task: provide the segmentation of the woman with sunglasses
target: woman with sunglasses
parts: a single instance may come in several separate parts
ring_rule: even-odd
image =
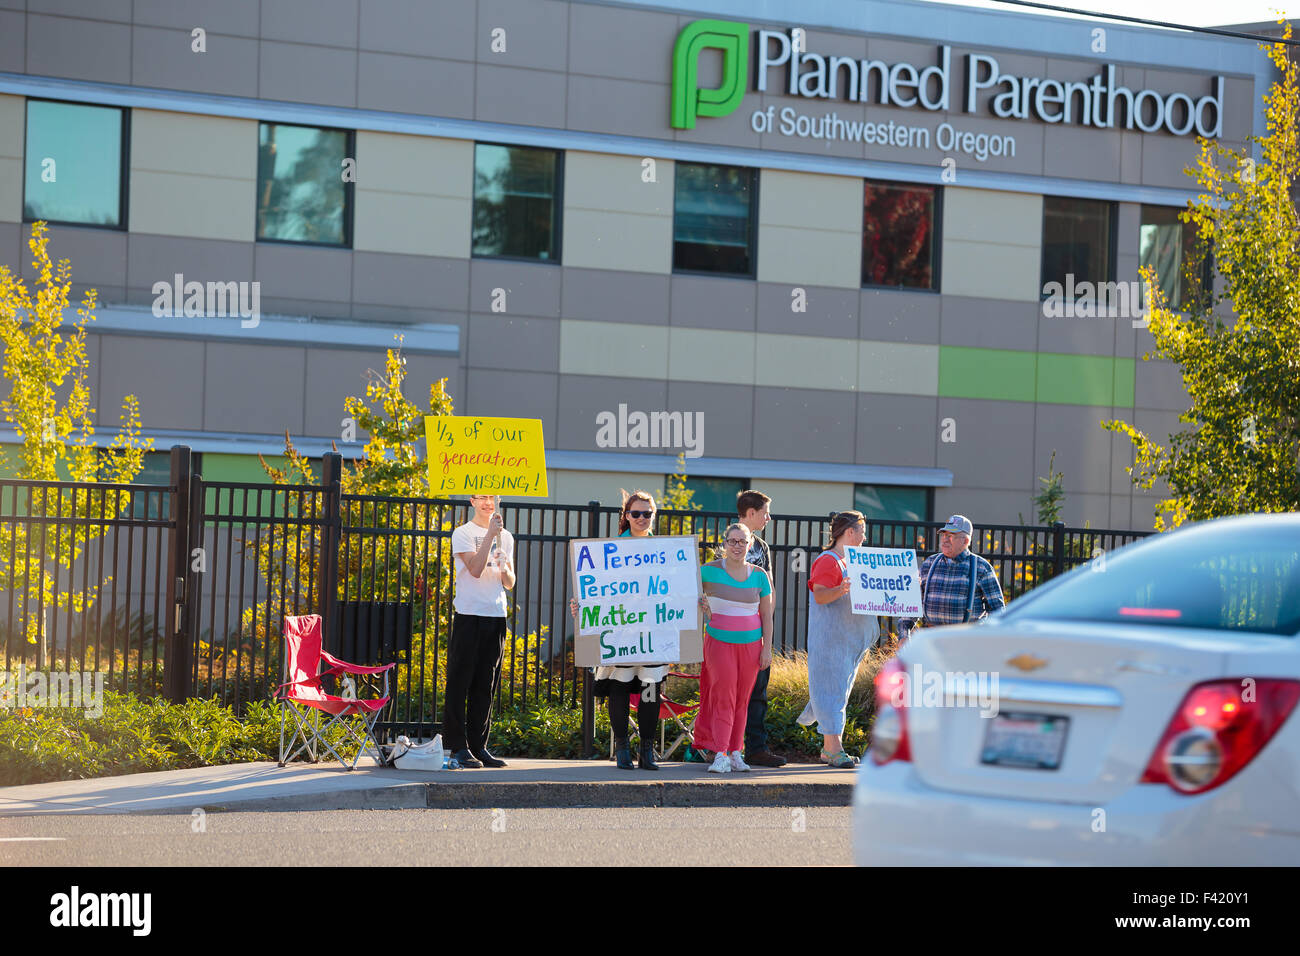
[[[860,761],[843,750],[842,740],[848,700],[859,664],[869,648],[880,637],[877,616],[853,614],[849,591],[851,587],[845,557],[846,546],[860,546],[865,538],[865,518],[859,511],[845,511],[834,515],[830,529],[831,545],[809,567],[809,588],[812,593],[808,608],[807,650],[809,702],[796,721],[807,727],[816,722],[825,741],[820,758],[832,768],[851,768]]]
[[[697,747],[717,752],[708,772],[722,773],[751,770],[741,757],[749,701],[759,670],[770,665],[772,653],[773,603],[771,579],[766,571],[745,561],[752,535],[745,524],[736,521],[725,530],[722,556],[701,567],[702,588],[710,608],[704,639],[704,661],[700,683],[700,707],[693,735]]]
[[[596,699],[606,698],[618,769],[627,770],[641,769],[656,771],[660,769],[655,760],[653,742],[658,723],[663,686],[672,662],[600,666],[595,668],[594,695]],[[654,498],[648,493],[639,490],[631,493],[621,492],[624,499],[619,519],[619,536],[644,537],[652,535],[651,527],[655,512]],[[640,738],[639,761],[634,765],[631,758],[628,734],[630,699],[633,694],[641,695],[637,710],[637,719]],[[579,606],[577,598],[570,600],[570,609],[576,624]]]

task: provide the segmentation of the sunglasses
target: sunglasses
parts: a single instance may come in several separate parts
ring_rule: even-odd
[[[632,518],[643,518],[647,519],[653,516],[654,512],[652,511],[629,510],[625,513]]]

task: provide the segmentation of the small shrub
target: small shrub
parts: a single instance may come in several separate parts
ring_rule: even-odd
[[[805,727],[797,723],[797,719],[809,701],[807,655],[803,652],[796,652],[789,656],[777,655],[773,659],[768,688],[768,713],[766,722],[770,749],[796,759],[801,756],[816,759],[822,746],[822,736],[816,725]],[[874,715],[874,681],[881,668],[897,652],[897,642],[889,640],[882,647],[870,649],[857,670],[846,709],[846,723],[842,738],[846,750],[861,756],[869,743],[869,728]]]
[[[242,717],[216,699],[192,699],[180,704],[105,690],[103,715],[93,718],[81,709],[34,709],[0,710],[0,786],[84,778],[277,759],[280,733],[280,711],[272,700],[256,700],[247,704]],[[490,745],[504,756],[558,759],[583,758],[581,707],[508,698],[494,713]],[[770,747],[795,759],[815,760],[823,741],[816,729],[800,726],[796,720],[808,701],[806,654],[775,657],[769,682],[767,727]],[[893,642],[870,652],[859,667],[848,703],[843,743],[854,754],[865,751],[874,704],[873,680],[898,647]],[[595,709],[594,753],[607,754],[611,740],[607,709],[598,703]],[[698,681],[670,677],[666,695],[681,704],[698,700]],[[336,728],[329,740],[350,759],[356,752],[342,728]],[[682,673],[698,672],[699,664],[681,666]]]
[[[277,759],[279,742],[279,710],[270,700],[250,703],[243,719],[214,699],[192,699],[176,706],[161,699],[141,699],[134,695],[105,691],[103,715],[94,718],[81,709],[24,709],[0,711],[0,785],[14,785]],[[357,749],[340,726],[326,737],[349,758]]]
[[[567,708],[544,702],[516,702],[494,711],[490,741],[491,749],[506,756],[557,759],[578,759],[584,756],[582,746],[582,708]],[[598,754],[607,752],[609,744],[608,717],[603,707],[597,706],[595,714],[594,750]]]

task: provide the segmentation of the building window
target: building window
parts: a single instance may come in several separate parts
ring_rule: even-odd
[[[1203,301],[1212,289],[1212,257],[1207,250],[1198,255],[1196,224],[1182,222],[1179,217],[1181,210],[1177,207],[1142,205],[1141,211],[1139,268],[1153,267],[1169,307],[1183,312],[1193,308],[1198,300]],[[1187,280],[1186,269],[1200,258],[1194,270],[1195,278],[1190,286]],[[1143,306],[1145,310],[1145,294],[1143,290]]]
[[[475,149],[472,251],[473,256],[513,258],[560,262],[560,222],[562,167],[561,153],[555,150],[477,143]]]
[[[754,276],[757,190],[757,170],[751,168],[677,162],[675,174],[673,269],[677,271]]]
[[[932,506],[932,489],[920,487],[857,484],[854,493],[854,509],[860,511],[869,522],[867,536],[863,545],[906,548],[916,547],[917,537],[923,537],[924,529],[916,529],[901,525],[878,525],[870,522],[894,520],[908,522],[928,521]]]
[[[864,190],[864,215],[862,261],[862,285],[867,286],[884,286],[923,289],[936,289],[935,253],[938,248],[934,237],[937,189],[931,186],[897,185],[867,181]]]
[[[705,512],[723,512],[734,517],[736,512],[736,500],[739,493],[750,486],[744,479],[720,478],[697,478],[688,476],[685,483],[687,490],[693,492],[692,503]],[[665,481],[672,480],[670,475]]]
[[[1080,284],[1113,281],[1115,269],[1114,203],[1105,201],[1044,196],[1044,220],[1041,281],[1045,291],[1049,283],[1060,283],[1063,289],[1078,289]]]
[[[36,100],[27,100],[23,212],[25,221],[44,220],[50,222],[123,229],[126,223],[125,145],[128,141],[128,112],[118,108]]]
[[[352,183],[343,181],[344,160],[355,157],[352,132],[342,130],[269,123],[260,125],[257,195],[257,239],[350,247]]]

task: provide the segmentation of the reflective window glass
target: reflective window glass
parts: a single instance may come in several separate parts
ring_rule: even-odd
[[[257,209],[257,239],[337,245],[350,245],[349,184],[343,181],[344,160],[350,156],[350,132],[340,130],[266,123],[260,124]]]
[[[125,111],[117,108],[34,100],[27,101],[24,179],[24,219],[119,228],[124,227],[122,160],[122,145],[124,141]]]
[[[472,255],[559,261],[559,191],[561,160],[559,152],[553,150],[479,143],[475,145],[475,159]]]
[[[1113,281],[1114,261],[1112,242],[1113,203],[1106,201],[1046,196],[1044,200],[1044,229],[1042,253],[1042,282],[1044,290],[1049,283],[1060,283],[1063,288],[1077,288],[1084,282],[1093,283]]]
[[[674,235],[673,266],[675,270],[747,275],[754,275],[755,203],[758,171],[750,168],[687,163],[677,163],[675,177]]]

